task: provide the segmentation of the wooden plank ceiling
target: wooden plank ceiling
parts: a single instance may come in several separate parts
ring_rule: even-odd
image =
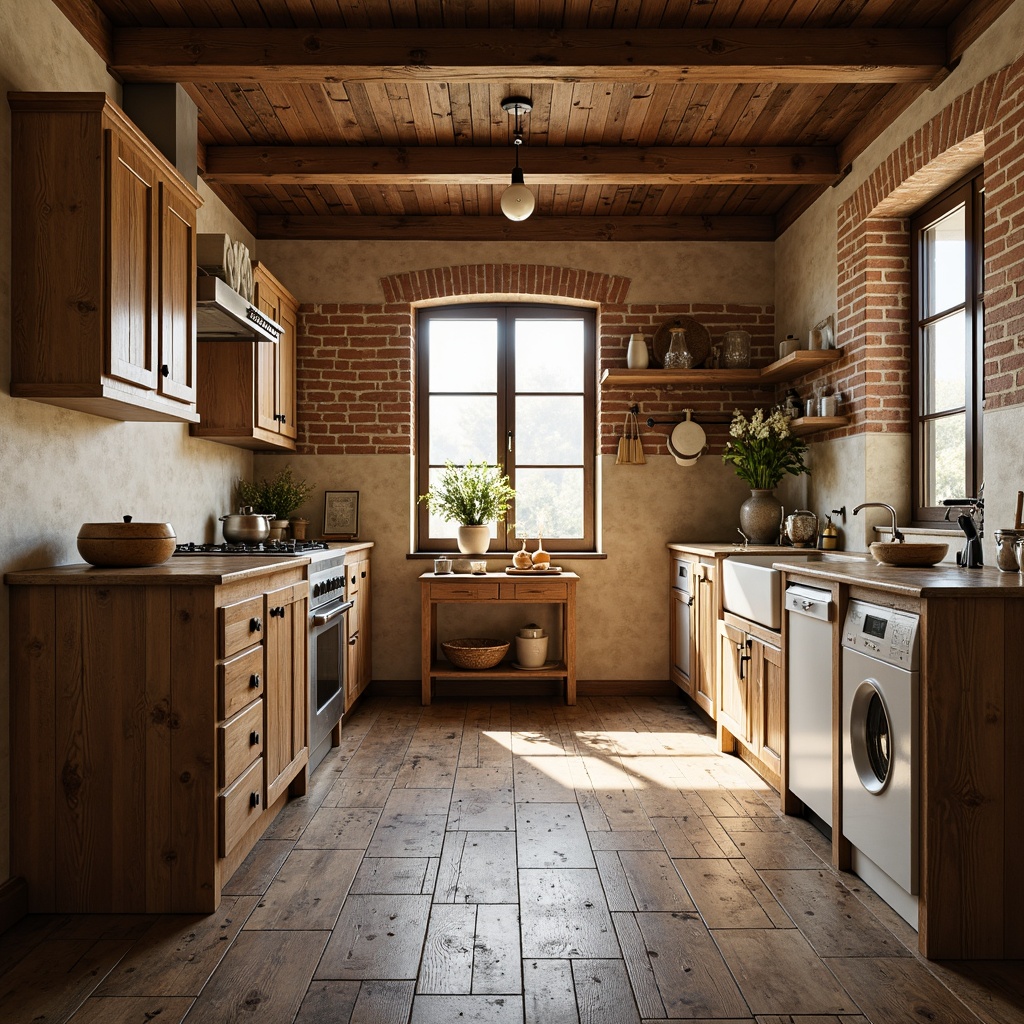
[[[1006,8],[1011,0],[188,0],[55,0],[124,81],[181,82],[199,106],[201,174],[259,237],[571,240],[772,239],[850,166],[851,161],[912,99],[947,75],[969,43]],[[530,220],[514,223],[500,215],[499,201],[513,167],[512,121],[500,104],[512,94],[530,99],[519,162],[538,203]]]

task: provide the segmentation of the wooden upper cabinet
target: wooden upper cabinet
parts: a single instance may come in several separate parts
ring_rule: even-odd
[[[194,286],[196,214],[202,199],[104,93],[12,93],[12,249],[12,395],[122,420],[196,421],[194,378],[196,345]]]
[[[284,329],[277,344],[260,341],[200,341],[198,347],[199,372],[197,404],[201,422],[190,427],[193,435],[254,450],[295,449],[297,434],[296,370],[298,302],[262,264],[253,262],[254,305]]]

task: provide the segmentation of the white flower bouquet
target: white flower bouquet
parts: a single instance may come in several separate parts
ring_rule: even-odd
[[[808,447],[790,431],[790,418],[779,408],[767,415],[761,408],[755,410],[748,420],[738,409],[734,413],[730,428],[730,439],[722,456],[724,462],[733,464],[736,474],[754,489],[773,489],[786,474],[797,475],[810,472],[802,460]]]

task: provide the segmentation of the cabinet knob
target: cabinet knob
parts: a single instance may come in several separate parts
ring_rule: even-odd
[[[253,689],[259,688],[261,684],[261,679],[259,673],[253,673],[250,677],[249,683],[249,687]]]
[[[284,617],[285,613],[285,608],[282,606],[277,606],[270,608],[269,613],[271,617]]]
[[[355,646],[358,639],[358,634],[349,639],[348,644],[350,646]]]
[[[254,730],[250,734],[250,746],[257,746],[260,742],[260,736],[259,732]]]
[[[250,806],[254,808],[260,806],[260,794],[257,792],[252,792],[250,796]]]
[[[364,579],[366,578],[366,571],[362,571],[360,574],[360,577]]]
[[[286,418],[286,414],[280,414],[280,421],[283,425],[287,422]]]
[[[161,375],[165,378],[170,376],[170,367],[166,364],[162,364],[160,367],[160,371]]]
[[[249,629],[250,627],[250,633],[256,633],[262,631],[262,621],[260,617],[254,617],[250,619]]]

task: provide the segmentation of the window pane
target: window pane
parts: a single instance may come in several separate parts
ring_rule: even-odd
[[[515,325],[516,390],[521,392],[584,391],[584,325],[582,320],[517,320]]]
[[[925,318],[963,303],[965,298],[966,253],[965,222],[965,207],[960,205],[922,233],[924,255],[923,294],[923,314]]]
[[[431,320],[429,331],[429,391],[494,392],[497,387],[497,323],[494,319],[482,320]]]
[[[429,442],[429,463],[434,466],[450,460],[458,464],[484,459],[494,465],[497,460],[496,444],[497,430],[496,410],[497,400],[495,395],[454,396],[444,395],[432,395],[429,400],[430,435]]]
[[[965,337],[966,319],[962,311],[944,318],[925,328],[923,335],[923,380],[922,413],[927,414],[965,407],[966,402],[965,353],[967,342]]]
[[[429,536],[441,539],[456,538],[458,523],[449,522],[441,519],[431,512],[428,518],[428,524]],[[429,486],[432,488],[439,485],[444,472],[443,466],[429,470]],[[490,536],[494,539],[497,535],[498,523],[490,523]]]
[[[584,537],[584,477],[582,468],[567,469],[518,469],[516,475],[516,537],[549,537],[571,539]]]
[[[583,437],[584,413],[583,396],[518,396],[516,400],[516,465],[582,465],[584,446]]]
[[[964,497],[967,493],[965,453],[966,449],[966,417],[963,413],[928,421],[925,426],[925,453],[926,505],[937,506],[945,499]]]

